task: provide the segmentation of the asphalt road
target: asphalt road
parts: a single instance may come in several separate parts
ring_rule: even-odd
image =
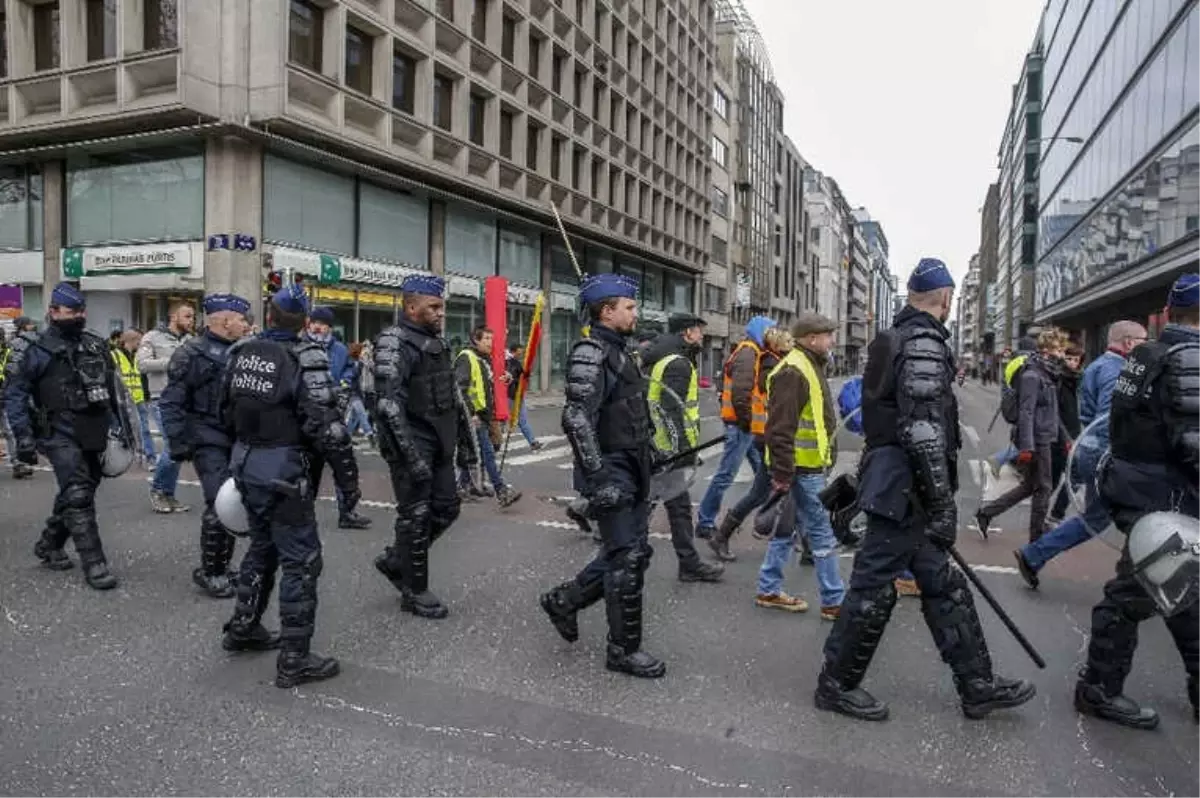
[[[1197,795],[1197,739],[1186,698],[1181,664],[1161,621],[1145,623],[1128,693],[1160,710],[1164,721],[1157,732],[1133,732],[1080,716],[1072,708],[1072,686],[1085,652],[1090,615],[1116,554],[1099,541],[1080,548],[1050,565],[1036,594],[1016,577],[1010,549],[1023,537],[1024,509],[999,521],[1005,532],[984,543],[966,524],[983,492],[1000,488],[978,463],[1004,443],[1002,434],[985,432],[997,395],[970,383],[962,393],[968,448],[960,465],[961,550],[1050,663],[1039,672],[986,607],[982,615],[998,671],[1035,680],[1040,695],[1025,707],[976,723],[961,716],[948,669],[940,662],[914,599],[901,600],[865,685],[893,706],[889,723],[863,724],[814,710],[811,695],[828,626],[813,612],[797,615],[755,608],[752,595],[762,544],[740,534],[723,584],[679,584],[662,514],[655,515],[656,554],[647,581],[646,648],[668,661],[667,677],[649,683],[606,672],[603,666],[604,613],[598,606],[582,616],[582,639],[572,646],[558,638],[537,607],[537,593],[576,571],[594,551],[589,539],[568,528],[552,498],[570,494],[565,443],[555,438],[558,409],[549,407],[530,414],[550,445],[538,454],[515,446],[507,471],[526,497],[506,512],[489,502],[473,504],[432,553],[433,586],[452,610],[444,622],[425,621],[400,612],[398,595],[370,566],[391,533],[385,468],[376,456],[363,452],[365,510],[376,522],[370,531],[338,532],[331,500],[319,502],[326,556],[315,648],[341,658],[339,678],[287,692],[273,687],[274,655],[225,655],[218,642],[232,604],[199,595],[188,576],[196,563],[199,512],[159,517],[149,511],[144,473],[132,473],[101,486],[99,522],[120,588],[100,594],[84,587],[78,570],[55,574],[39,568],[30,552],[53,493],[48,472],[20,484],[0,475],[0,794],[163,794],[810,795]],[[814,599],[815,578],[797,565],[788,572],[787,590]],[[178,497],[195,505],[200,495],[186,470]],[[847,436],[842,445],[842,467],[853,464],[855,442]],[[692,492],[697,500],[717,459],[712,456]],[[715,415],[715,403],[706,395],[704,414]]]

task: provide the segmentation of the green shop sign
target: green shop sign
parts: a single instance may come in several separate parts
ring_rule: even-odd
[[[89,248],[68,248],[61,251],[62,276],[72,279],[94,276],[115,275],[131,275],[170,272],[189,272],[192,265],[192,252],[189,243],[123,247]]]

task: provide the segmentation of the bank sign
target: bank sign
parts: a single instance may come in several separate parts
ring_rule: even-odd
[[[190,245],[181,243],[130,247],[86,248],[69,248],[62,251],[62,269],[64,277],[74,279],[85,277],[108,275],[130,275],[167,272],[187,272],[191,269],[192,255]]]

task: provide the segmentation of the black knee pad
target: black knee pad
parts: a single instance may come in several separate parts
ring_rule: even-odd
[[[87,510],[94,504],[94,490],[90,489],[87,485],[76,483],[69,483],[65,488],[63,492],[63,502],[66,508],[74,510]]]

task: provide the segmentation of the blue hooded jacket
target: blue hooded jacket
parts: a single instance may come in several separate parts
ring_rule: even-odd
[[[764,338],[765,332],[772,327],[776,326],[775,322],[767,316],[758,315],[751,318],[745,326],[746,334],[761,348],[765,348]]]

